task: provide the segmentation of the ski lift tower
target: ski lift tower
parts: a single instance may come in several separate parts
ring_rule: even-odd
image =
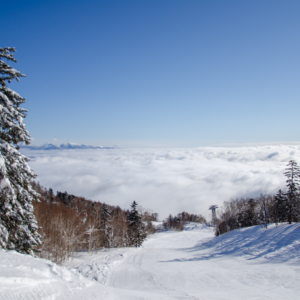
[[[212,210],[212,225],[215,226],[217,225],[216,208],[217,210],[218,206],[216,205],[211,205],[209,208],[209,210]]]

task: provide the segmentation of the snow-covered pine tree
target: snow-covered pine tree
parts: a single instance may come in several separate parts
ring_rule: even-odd
[[[6,47],[8,48],[0,48],[0,247],[9,250],[15,250],[22,253],[33,254],[33,248],[40,243],[40,237],[38,233],[38,226],[33,211],[32,200],[36,198],[37,194],[31,187],[31,182],[35,175],[26,162],[30,160],[18,152],[19,147],[18,144],[22,142],[26,144],[30,143],[30,136],[22,119],[26,117],[27,110],[19,106],[26,101],[20,95],[7,87],[7,83],[10,83],[14,78],[19,82],[19,78],[25,76],[7,64],[8,61],[16,62],[14,56],[15,48]]]
[[[292,160],[290,160],[287,166],[286,171],[284,174],[287,178],[286,182],[287,184],[287,190],[286,194],[287,198],[287,217],[289,224],[294,221],[298,221],[300,217],[300,209],[299,192],[300,170],[300,169],[296,161]]]
[[[144,223],[143,224],[142,219],[137,210],[137,204],[134,200],[131,206],[131,210],[128,215],[127,219],[128,225],[128,232],[129,246],[138,247],[142,244],[147,235]]]

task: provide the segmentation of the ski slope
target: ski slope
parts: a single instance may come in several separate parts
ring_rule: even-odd
[[[211,229],[201,225],[189,224],[183,232],[168,231],[155,234],[149,237],[142,247],[137,249],[125,248],[99,252],[95,254],[78,253],[73,261],[66,263],[64,267],[58,266],[46,260],[34,258],[11,251],[0,251],[0,299],[97,299],[148,300],[153,299],[214,300],[245,299],[249,300],[284,299],[299,299],[300,291],[300,224],[272,226],[267,229],[257,226],[236,230],[215,238]]]

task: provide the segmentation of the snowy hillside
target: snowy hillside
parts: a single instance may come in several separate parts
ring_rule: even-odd
[[[83,253],[78,253],[76,258],[71,262],[67,262],[65,267],[58,266],[46,260],[38,259],[12,252],[0,251],[0,299],[120,299],[124,300],[147,299],[201,299],[205,300],[224,299],[247,299],[251,300],[278,299],[297,299],[300,291],[300,224],[271,226],[267,229],[257,226],[236,230],[214,238],[212,229],[206,227],[202,225],[191,224],[182,232],[169,231],[155,234],[149,237],[141,249],[114,249],[89,256]]]
[[[94,146],[89,146],[81,144],[71,143],[65,143],[63,144],[58,145],[50,144],[45,144],[41,146],[27,145],[21,145],[21,148],[25,149],[34,150],[61,150],[80,149],[117,149],[117,147],[112,147]]]

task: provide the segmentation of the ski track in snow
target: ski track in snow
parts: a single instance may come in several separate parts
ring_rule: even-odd
[[[155,299],[210,300],[260,300],[299,299],[300,285],[300,224],[281,224],[277,227],[273,224],[266,230],[260,226],[256,226],[233,231],[217,237],[213,237],[213,230],[202,225],[189,224],[183,232],[166,231],[150,236],[140,249],[125,248],[100,251],[96,254],[77,253],[74,260],[65,263],[65,267],[58,266],[46,260],[34,258],[11,251],[0,251],[0,299],[76,299],[151,300]]]

